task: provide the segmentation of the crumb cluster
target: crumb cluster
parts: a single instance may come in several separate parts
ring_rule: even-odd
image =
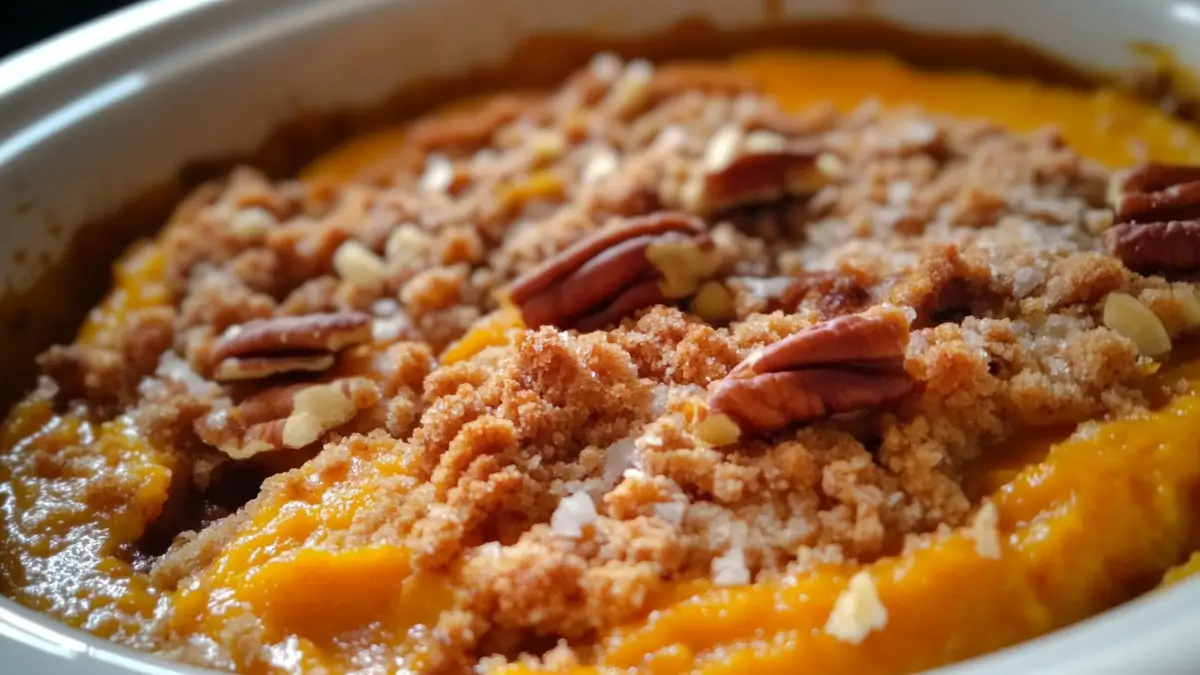
[[[734,74],[600,58],[550,95],[495,98],[477,110],[420,119],[387,167],[348,185],[269,180],[247,168],[198,191],[178,211],[156,245],[164,257],[169,303],[129,311],[88,341],[50,349],[40,361],[61,402],[73,401],[101,419],[124,415],[173,458],[172,496],[135,556],[154,588],[169,592],[202,577],[266,499],[316,499],[346,483],[371,492],[370,506],[349,514],[345,528],[316,535],[305,546],[334,550],[381,542],[410,550],[415,570],[459,575],[454,604],[429,631],[429,661],[453,672],[494,656],[575,659],[558,641],[581,646],[602,630],[641,617],[654,593],[685,579],[735,586],[798,573],[827,562],[870,562],[953,528],[971,532],[981,556],[996,556],[995,510],[964,486],[965,467],[1015,435],[1065,427],[1146,406],[1151,361],[1131,338],[1104,322],[1108,295],[1126,293],[1151,311],[1171,338],[1200,324],[1192,285],[1133,273],[1103,250],[1099,236],[1112,220],[1104,201],[1109,171],[1074,154],[1053,131],[1016,135],[991,124],[866,105],[846,116],[824,108],[793,115]],[[648,308],[598,331],[524,330],[462,362],[440,363],[439,354],[499,308],[497,293],[521,273],[612,221],[669,210],[693,213],[706,225],[733,308],[718,321],[685,302]],[[712,385],[757,350],[821,321],[886,305],[904,308],[911,322],[904,369],[917,385],[897,403],[712,446],[696,429]],[[214,381],[214,345],[229,328],[261,318],[357,311],[371,316],[372,340],[344,350],[328,372],[232,383]],[[360,377],[349,420],[308,445],[234,459],[214,440],[247,401],[271,388]],[[714,210],[691,193],[696,171],[721,159],[732,137],[820,144],[821,184],[810,194],[777,196]],[[224,668],[267,656],[253,626],[229,626],[218,641],[172,630],[167,609],[155,649]],[[830,632],[853,641],[888,618],[867,579],[852,584],[830,619]],[[410,476],[354,468],[365,451],[405,458]]]

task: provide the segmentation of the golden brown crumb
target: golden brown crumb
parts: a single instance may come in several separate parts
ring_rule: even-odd
[[[988,124],[868,106],[843,116],[830,109],[790,115],[743,78],[702,70],[659,68],[602,57],[551,95],[501,97],[473,112],[425,118],[380,173],[346,187],[277,182],[245,169],[192,195],[159,240],[166,268],[163,304],[133,310],[86,342],[52,348],[39,362],[64,399],[80,399],[97,422],[123,414],[166,450],[172,495],[138,544],[150,587],[165,592],[200,580],[268,501],[320,503],[352,488],[370,496],[334,529],[317,531],[305,545],[325,550],[380,544],[404,547],[417,574],[455,574],[454,600],[421,639],[428,671],[450,673],[517,662],[554,668],[588,660],[585,644],[600,632],[644,615],[655,594],[684,579],[734,586],[831,563],[869,562],[955,531],[973,536],[979,556],[1003,555],[995,507],[968,494],[963,475],[971,463],[1012,438],[1144,408],[1151,358],[1133,332],[1105,323],[1106,297],[1129,297],[1160,323],[1166,344],[1200,327],[1200,301],[1192,285],[1136,274],[1102,251],[1096,236],[1108,171],[1073,154],[1054,133],[1012,134]],[[599,331],[513,330],[466,360],[438,362],[442,349],[505,311],[503,290],[513,279],[619,218],[698,206],[694,189],[715,166],[728,166],[742,151],[767,152],[811,143],[822,152],[797,155],[816,179],[798,189],[746,190],[748,203],[699,214],[711,279],[701,294],[618,316]],[[742,430],[707,407],[711,386],[766,346],[827,319],[886,306],[911,324],[903,370],[916,386],[894,402],[764,433]],[[255,319],[348,310],[370,318],[371,341],[344,350],[322,374],[288,374],[266,382],[213,382],[214,344],[228,328]],[[297,442],[236,460],[219,452],[210,430],[236,428],[250,405],[277,386],[329,390],[356,377],[372,395],[309,427]],[[204,637],[177,632],[168,606],[152,636],[156,651],[229,670],[244,662],[264,665],[279,645],[248,613]],[[889,621],[872,578],[859,573],[835,603],[825,632],[856,645]],[[94,444],[29,457],[48,475],[66,475],[98,454]],[[120,504],[140,486],[111,470],[87,489],[96,500]]]

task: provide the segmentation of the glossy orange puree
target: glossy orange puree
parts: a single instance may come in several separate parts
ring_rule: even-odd
[[[1032,439],[1009,451],[998,449],[973,470],[972,483],[997,506],[1002,554],[998,560],[979,556],[973,540],[960,534],[862,568],[836,565],[785,580],[736,589],[682,584],[644,620],[602,636],[594,653],[599,664],[653,672],[874,674],[911,672],[994,650],[1094,614],[1145,590],[1200,543],[1200,395],[1183,395],[1151,414],[1052,438]],[[8,481],[14,507],[23,513],[0,546],[5,566],[18,556],[27,576],[4,592],[102,634],[131,638],[159,601],[175,603],[173,630],[183,634],[215,634],[247,608],[262,618],[270,641],[293,637],[294,654],[304,665],[339,672],[351,668],[354,652],[375,643],[413,666],[421,663],[408,629],[433,622],[448,602],[453,578],[413,578],[403,550],[364,548],[334,553],[304,547],[315,532],[340,528],[372,496],[352,480],[316,486],[308,495],[268,502],[198,582],[162,599],[120,557],[121,548],[135,542],[167,497],[170,455],[150,447],[119,420],[96,427],[74,416],[55,416],[47,403],[32,402],[16,409],[3,432],[3,444],[61,451],[99,434],[108,462],[122,462],[139,486],[135,504],[94,504],[39,517],[35,505],[86,503],[86,473],[73,482],[41,475],[35,459],[17,463]],[[1113,166],[1144,159],[1200,162],[1200,136],[1184,124],[1108,90],[1086,93],[980,74],[916,72],[887,57],[780,52],[750,54],[730,66],[750,74],[791,109],[829,102],[846,111],[873,97],[885,105],[916,104],[936,112],[986,118],[1021,131],[1055,124],[1079,152]],[[131,307],[167,301],[157,285],[163,270],[153,247],[128,255],[117,267],[117,289],[86,323],[81,338],[94,339]],[[860,568],[869,571],[888,614],[886,625],[856,646],[828,636],[823,629],[837,597]],[[403,127],[358,139],[322,158],[302,174],[309,179],[345,181],[388,159],[404,139]],[[376,452],[363,440],[349,471],[405,474],[404,458]],[[90,537],[102,544],[95,556],[62,555],[71,537]],[[1162,371],[1200,384],[1200,361],[1177,360]],[[1200,566],[1196,558],[1172,573],[1171,581]],[[104,578],[102,585],[61,580]]]

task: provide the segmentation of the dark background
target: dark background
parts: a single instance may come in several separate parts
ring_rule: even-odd
[[[0,0],[0,57],[110,11],[132,3],[128,0]]]

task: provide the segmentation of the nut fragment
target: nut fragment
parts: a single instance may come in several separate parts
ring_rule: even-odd
[[[1185,327],[1190,329],[1200,326],[1200,290],[1191,284],[1177,283],[1172,288],[1172,294],[1178,303],[1185,322]]]
[[[236,236],[243,239],[254,239],[264,236],[276,223],[276,218],[271,212],[261,207],[249,207],[236,211],[231,217],[229,223],[230,231]]]
[[[264,452],[290,448],[298,449],[316,442],[326,433],[350,421],[359,411],[377,403],[380,395],[377,385],[365,377],[352,377],[314,385],[289,385],[270,388],[253,395],[235,407],[218,409],[196,422],[195,429],[200,438],[214,446],[233,459],[242,460]]]
[[[1139,300],[1125,293],[1110,293],[1105,300],[1103,311],[1103,322],[1107,327],[1132,341],[1142,355],[1153,358],[1164,355],[1171,350],[1171,340],[1161,320]]]
[[[694,430],[697,436],[703,441],[714,447],[720,447],[737,442],[741,434],[741,430],[735,421],[727,415],[718,413],[710,416],[696,424]]]
[[[359,312],[341,312],[256,320],[230,328],[214,345],[213,356],[215,362],[214,379],[221,381],[257,379],[284,372],[325,370],[333,365],[335,353],[353,345],[370,341],[372,334],[372,321],[370,315]]]
[[[739,147],[743,140],[742,131],[736,125],[728,124],[718,129],[711,138],[706,149],[703,164],[705,169],[709,171],[722,171],[736,157]]]
[[[909,392],[914,383],[903,367],[908,335],[908,318],[899,308],[889,308],[870,314],[858,314],[835,318],[794,334],[747,358],[712,388],[709,407],[735,419],[743,430],[759,432],[775,431],[795,422],[813,421],[833,414],[849,412],[895,400]]]
[[[545,325],[582,330],[592,330],[617,321],[641,308],[667,302],[693,292],[701,280],[696,276],[714,268],[706,253],[710,244],[699,221],[683,214],[664,212],[627,220],[617,227],[604,229],[551,258],[513,282],[509,288],[509,298],[519,308],[527,326],[534,328]]]
[[[322,434],[347,422],[358,412],[348,393],[343,389],[343,382],[310,386],[300,391],[295,395],[293,413],[286,418],[282,431],[282,441],[284,446],[290,448],[300,448],[316,441]]]
[[[628,63],[620,76],[613,85],[604,103],[604,107],[620,115],[627,115],[635,112],[645,105],[651,98],[654,73],[654,67],[650,62],[642,59],[637,59]]]
[[[701,285],[690,303],[690,310],[708,323],[717,323],[729,320],[734,316],[735,308],[735,301],[733,295],[725,285],[716,281],[707,281]]]
[[[355,240],[347,240],[336,250],[332,260],[333,266],[339,277],[346,281],[366,287],[377,287],[382,285],[386,276],[386,265],[380,257],[361,243]]]
[[[567,149],[567,141],[562,132],[551,129],[539,129],[530,134],[526,140],[526,145],[537,160],[544,162],[552,161],[564,154]]]
[[[1110,251],[1132,270],[1140,272],[1189,273],[1200,269],[1200,166],[1171,165],[1150,163],[1114,175],[1110,183],[1109,199],[1114,211],[1114,226],[1105,231],[1104,236]]]
[[[704,165],[705,171],[684,184],[681,193],[682,204],[690,211],[703,214],[717,212],[744,205],[770,202],[789,196],[814,194],[827,182],[827,177],[819,170],[816,159],[822,154],[820,144],[810,141],[793,141],[782,144],[760,136],[748,138],[738,151],[729,151],[728,144],[742,141],[742,137],[729,134],[715,137],[709,147]]]
[[[419,226],[412,223],[405,223],[396,228],[388,237],[385,247],[385,254],[388,261],[396,262],[401,261],[407,263],[417,261],[423,257],[432,249],[434,242],[433,237]]]

